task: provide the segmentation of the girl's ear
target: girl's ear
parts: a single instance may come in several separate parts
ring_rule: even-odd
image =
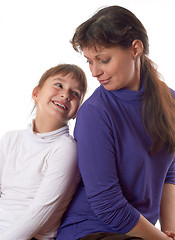
[[[133,60],[134,59],[140,58],[143,52],[143,48],[144,49],[142,41],[136,39],[136,41],[135,39],[132,43],[133,56]]]
[[[76,119],[77,115],[77,112],[72,118],[73,120]]]
[[[35,105],[37,103],[38,95],[39,90],[38,92],[38,86],[37,86],[33,89],[32,96],[32,97],[35,102]]]

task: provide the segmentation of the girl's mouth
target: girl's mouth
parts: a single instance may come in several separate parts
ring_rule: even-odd
[[[64,104],[56,101],[52,101],[53,104],[65,110],[67,110],[69,108]]]

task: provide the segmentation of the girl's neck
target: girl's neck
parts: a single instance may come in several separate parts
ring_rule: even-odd
[[[67,125],[68,124],[64,123],[59,124],[58,122],[52,123],[47,120],[43,119],[45,120],[37,119],[37,117],[34,121],[33,127],[33,131],[37,133],[42,133],[51,132],[61,128]]]

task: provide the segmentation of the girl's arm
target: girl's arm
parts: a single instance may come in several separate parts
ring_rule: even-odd
[[[32,203],[22,215],[17,220],[1,237],[2,240],[12,240],[16,239],[21,240],[25,240],[30,239],[40,232],[40,231],[45,223],[47,229],[48,224],[52,224],[52,220],[55,221],[55,218],[57,218],[58,227],[62,216],[71,199],[73,194],[80,179],[79,172],[77,166],[77,160],[76,143],[71,140],[63,142],[62,147],[58,149],[55,149],[53,156],[49,159],[48,164],[47,172],[42,181],[35,198]],[[54,219],[50,220],[49,218],[55,213]]]
[[[0,197],[1,195],[1,179],[3,167],[3,155],[0,149]]]
[[[2,139],[4,139],[3,137],[0,141],[0,197],[1,195],[1,181],[2,173],[4,165],[5,158],[4,157],[3,150],[4,140]]]
[[[161,229],[163,232],[167,232],[166,231],[174,233],[174,237],[175,235],[175,185],[170,183],[165,183],[164,186],[162,194],[160,212],[160,219]]]

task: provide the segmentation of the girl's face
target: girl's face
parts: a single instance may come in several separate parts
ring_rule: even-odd
[[[135,53],[133,48],[124,49],[118,46],[115,46],[107,48],[84,48],[83,51],[85,57],[86,57],[93,77],[96,77],[100,84],[102,84],[106,90],[117,90],[123,88],[138,91],[140,86],[140,72],[136,63]]]
[[[71,73],[64,76],[60,74],[53,76],[49,77],[41,88],[36,87],[33,91],[33,98],[36,104],[36,118],[35,122],[47,122],[52,130],[57,129],[66,125],[68,121],[75,116],[80,104],[82,91],[81,90],[81,85],[77,79],[73,78]],[[53,123],[53,127],[51,127],[52,125]]]

